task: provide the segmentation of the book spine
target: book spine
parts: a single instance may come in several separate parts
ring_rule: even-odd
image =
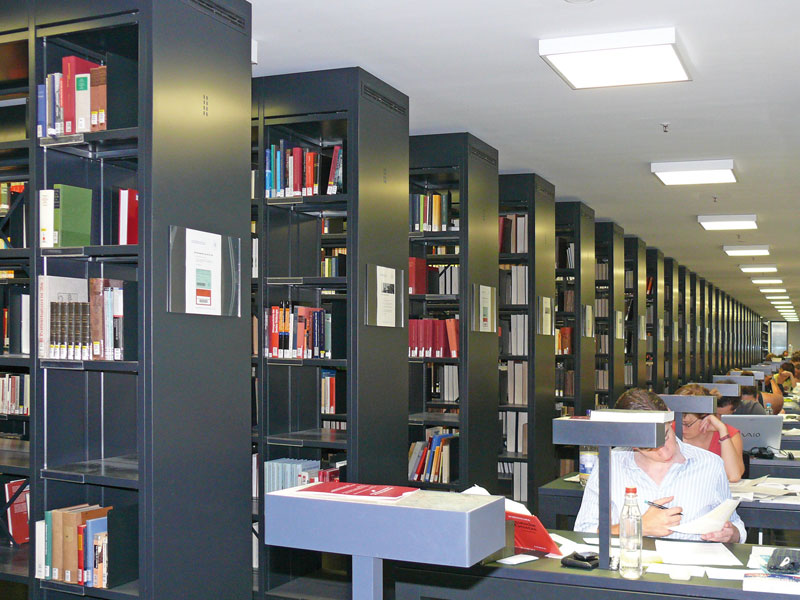
[[[119,361],[123,360],[124,337],[123,332],[124,319],[123,298],[123,287],[113,287],[113,327],[114,345],[113,356],[115,361]]]
[[[113,287],[103,287],[104,313],[104,344],[104,360],[114,360],[114,347],[113,342],[114,338],[113,331]]]

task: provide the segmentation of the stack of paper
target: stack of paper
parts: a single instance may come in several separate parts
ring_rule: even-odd
[[[655,542],[656,550],[665,563],[680,565],[734,566],[741,566],[741,563],[725,545],[718,543],[673,541],[669,540],[657,539]]]
[[[681,524],[670,528],[673,532],[701,535],[721,530],[726,522],[729,520],[739,503],[739,500],[727,499],[709,512],[702,516],[697,518],[690,522]]]

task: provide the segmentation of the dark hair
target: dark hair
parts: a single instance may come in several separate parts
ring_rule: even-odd
[[[707,388],[699,384],[695,383],[689,383],[691,384],[686,384],[677,389],[675,393],[676,395],[687,396],[709,396],[713,395],[711,391]]]
[[[640,388],[631,388],[619,396],[614,406],[615,409],[639,410],[668,411],[668,409],[663,400],[656,394],[650,391]]]
[[[744,371],[742,371],[741,374],[743,376],[753,376],[754,378],[754,374],[752,371],[746,370]]]
[[[795,375],[795,368],[793,363],[789,362],[785,362],[780,365],[780,370],[783,371],[787,371],[791,373],[793,375]]]
[[[741,396],[749,396],[757,398],[758,394],[757,388],[754,386],[743,386],[739,389],[741,389]]]
[[[800,351],[794,351],[791,356],[792,361],[800,361]]]

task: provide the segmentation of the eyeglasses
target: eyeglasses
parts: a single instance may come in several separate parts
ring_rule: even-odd
[[[695,419],[690,422],[686,421],[687,420],[682,421],[683,427],[686,428],[690,428],[694,425],[699,421],[702,419]]]

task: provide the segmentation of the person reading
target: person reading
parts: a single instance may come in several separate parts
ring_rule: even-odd
[[[619,534],[619,514],[623,506],[626,486],[635,486],[638,491],[644,536],[719,542],[737,542],[746,538],[744,523],[735,511],[720,530],[701,535],[673,532],[670,528],[703,516],[731,496],[727,478],[721,458],[705,450],[684,443],[675,436],[670,422],[666,428],[666,440],[662,447],[653,449],[637,448],[614,448],[611,453],[610,484],[612,534]],[[599,524],[598,512],[599,494],[598,469],[595,469],[590,476],[574,526],[574,531],[597,533]],[[666,411],[667,407],[659,396],[646,390],[635,388],[622,393],[615,405],[615,409],[651,410]],[[661,507],[648,505],[648,501]]]
[[[729,482],[739,482],[745,470],[742,451],[743,445],[739,430],[722,422],[716,414],[683,413],[682,417],[683,441],[693,446],[707,450],[722,458],[726,474]],[[719,402],[721,396],[716,389],[710,390],[698,384],[686,384],[675,391],[676,395],[689,396],[716,396]]]

